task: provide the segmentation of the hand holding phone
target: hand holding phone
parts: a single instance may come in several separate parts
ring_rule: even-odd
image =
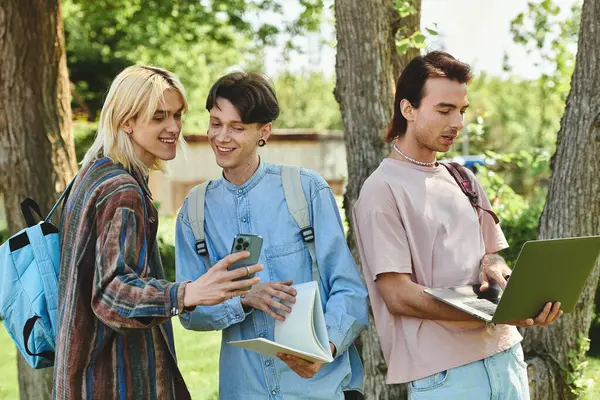
[[[231,253],[234,253],[242,251],[248,251],[251,255],[244,259],[238,261],[229,266],[228,270],[232,270],[249,267],[258,263],[262,247],[263,240],[261,236],[249,234],[239,234],[235,236],[232,244]],[[250,273],[249,275],[236,279],[237,281],[254,277],[254,273]]]
[[[259,277],[249,278],[247,276],[246,269],[229,271],[228,269],[232,264],[249,256],[249,252],[245,252],[230,254],[208,269],[208,271],[193,282],[187,283],[184,294],[184,307],[188,308],[200,305],[215,305],[236,297],[247,295],[250,287],[259,283]],[[263,269],[263,265],[255,264],[249,266],[247,270],[253,275]],[[234,282],[238,278],[242,280],[238,282]]]

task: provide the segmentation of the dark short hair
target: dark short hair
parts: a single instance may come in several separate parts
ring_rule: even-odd
[[[239,113],[243,123],[268,123],[274,121],[279,115],[279,106],[275,91],[270,80],[266,75],[258,73],[235,72],[226,75],[218,79],[211,88],[206,101],[206,108],[209,112],[215,106],[218,98],[223,98],[228,100],[232,103]]]
[[[400,103],[404,99],[408,100],[414,108],[418,108],[424,95],[424,87],[427,79],[441,77],[447,78],[462,83],[469,83],[472,78],[471,70],[469,65],[459,61],[451,55],[445,52],[439,51],[433,51],[423,56],[418,56],[411,60],[401,74],[397,82],[394,106],[393,116],[386,133],[386,141],[390,142],[406,133],[407,125],[407,121],[401,113],[401,107]]]

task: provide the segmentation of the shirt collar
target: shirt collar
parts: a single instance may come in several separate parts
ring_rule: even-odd
[[[266,172],[266,167],[267,163],[259,159],[259,166],[252,176],[245,182],[241,185],[236,185],[228,181],[223,175],[221,179],[225,188],[232,192],[239,194],[250,190],[258,184],[264,176]]]
[[[148,177],[146,176],[138,169],[134,167],[130,171],[132,175],[136,180],[142,189],[145,194],[151,199],[152,199],[152,195],[148,185]]]

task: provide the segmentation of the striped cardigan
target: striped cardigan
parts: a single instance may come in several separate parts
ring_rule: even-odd
[[[57,322],[57,340],[53,398],[58,399],[187,399],[191,397],[176,363],[171,317],[183,311],[183,294],[186,283],[172,283],[164,280],[164,273],[156,244],[158,222],[156,209],[152,205],[150,192],[143,176],[139,172],[129,173],[106,157],[97,160],[81,171],[63,208],[60,227],[61,249],[61,265]]]

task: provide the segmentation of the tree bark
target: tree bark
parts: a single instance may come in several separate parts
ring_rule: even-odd
[[[544,211],[541,217],[539,233],[540,238],[555,238],[594,235],[600,235],[600,182],[596,174],[600,169],[600,74],[598,68],[600,58],[600,0],[585,0],[583,4],[576,65],[571,83],[571,89],[558,135],[556,152],[552,160],[552,178]],[[574,378],[572,366],[568,375],[560,371],[560,366],[577,365],[585,359],[585,350],[580,341],[587,339],[594,307],[594,296],[600,272],[597,265],[589,279],[574,312],[562,317],[550,327],[526,329],[524,344],[532,399],[567,399],[577,397],[569,388],[568,378]]]
[[[69,84],[66,62],[63,25],[59,0],[5,0],[0,3],[0,53],[3,57],[0,71],[0,191],[4,200],[9,233],[13,234],[24,226],[19,205],[24,198],[31,197],[37,201],[43,212],[48,212],[55,201],[57,192],[62,190],[75,173],[76,169],[74,148],[70,130],[71,120]],[[18,356],[20,399],[51,399],[52,369],[33,370]]]
[[[364,181],[378,166],[389,150],[384,140],[384,133],[392,115],[396,80],[400,69],[395,43],[395,39],[400,19],[392,4],[392,0],[337,0],[335,4],[336,32],[337,42],[335,97],[340,105],[344,127],[348,174],[347,186],[344,198],[344,207],[349,227],[348,244],[360,267],[360,260],[354,237],[351,211]],[[400,399],[406,397],[405,385],[386,385],[385,380],[387,367],[382,355],[379,340],[371,311],[370,313],[370,327],[360,336],[361,353],[365,368],[365,394],[367,399]],[[419,16],[410,20],[416,21],[418,30]]]

